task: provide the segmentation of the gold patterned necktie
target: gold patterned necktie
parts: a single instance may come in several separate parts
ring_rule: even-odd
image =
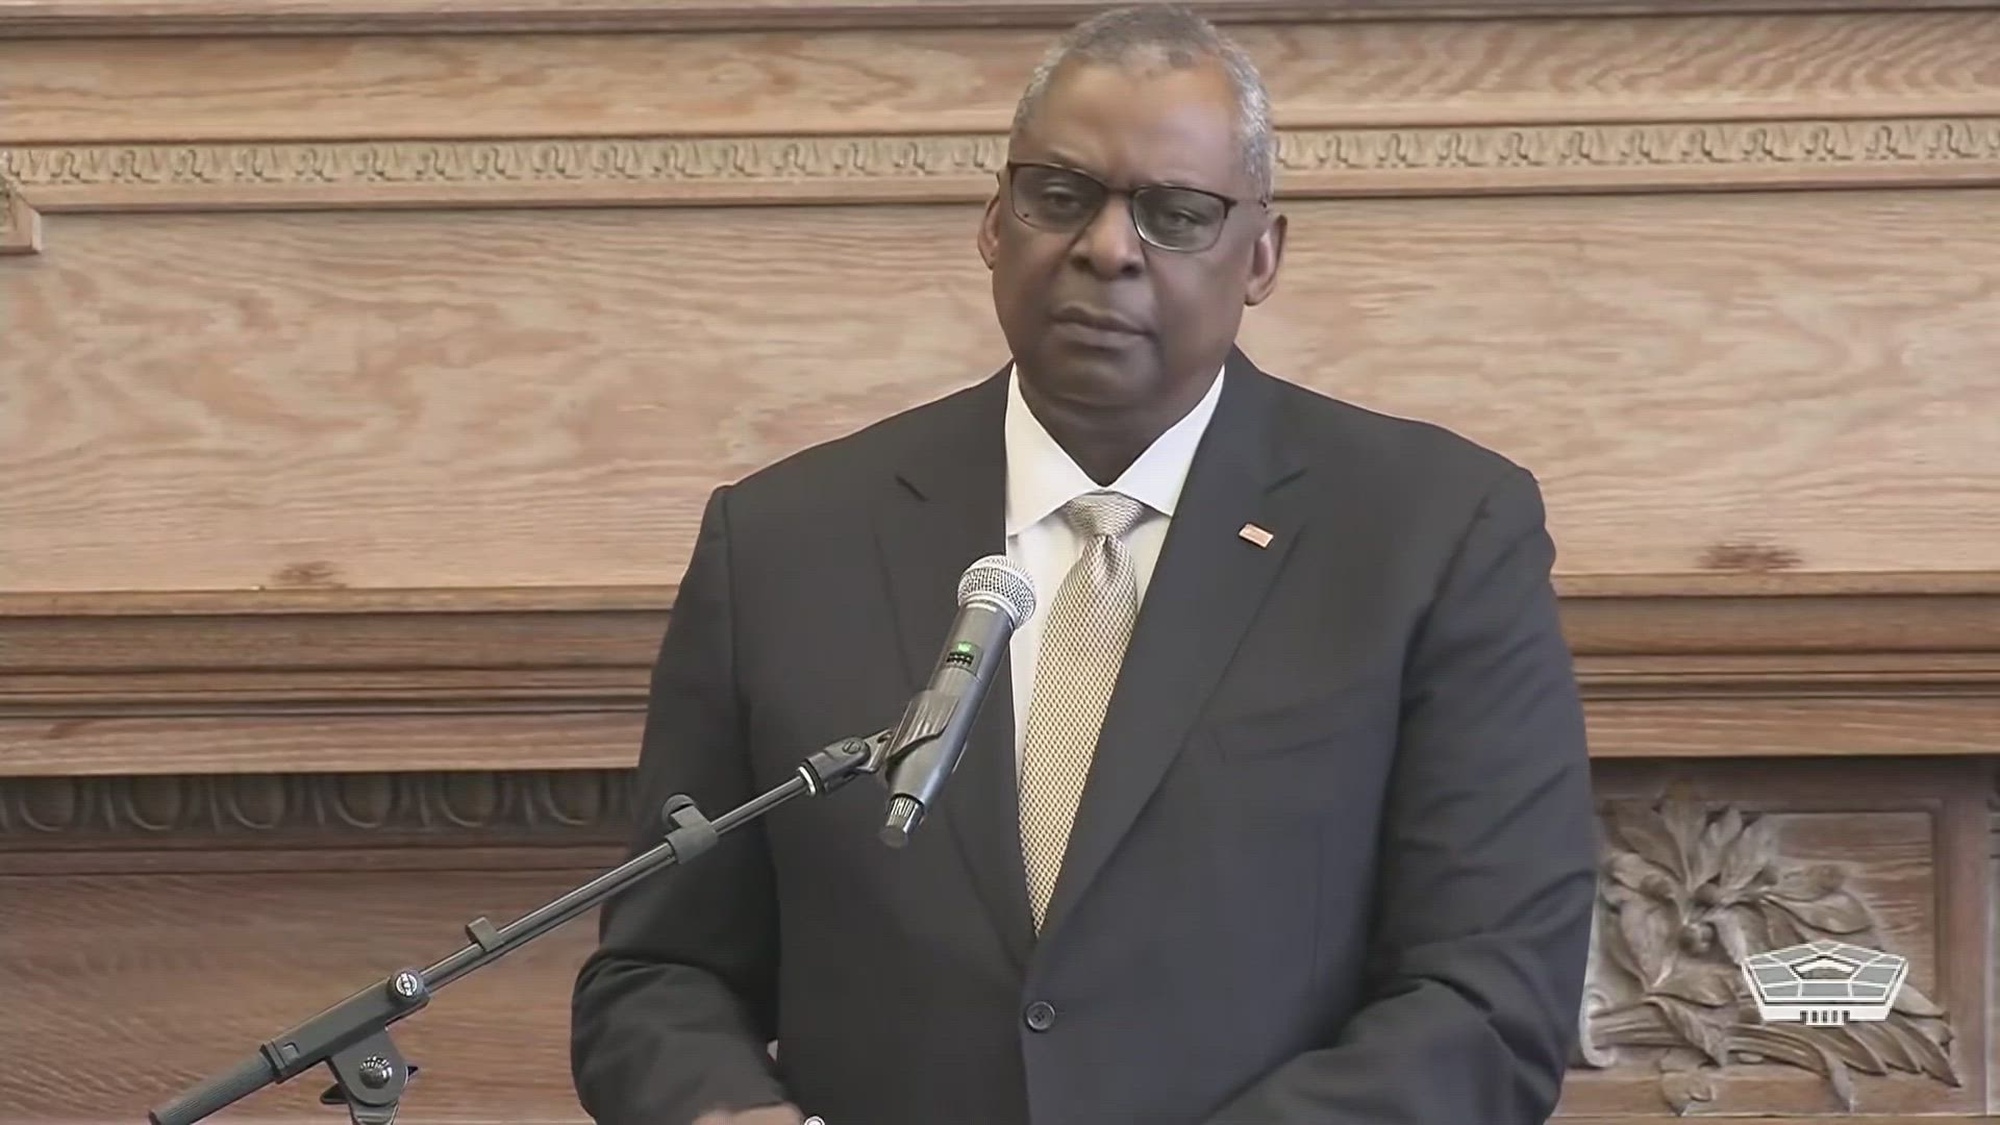
[[[1066,504],[1061,513],[1082,541],[1081,553],[1063,580],[1045,623],[1027,720],[1020,772],[1020,806],[1022,850],[1034,923],[1039,933],[1060,870],[1072,825],[1139,604],[1134,561],[1124,538],[1148,511],[1141,502],[1116,492],[1100,491],[1083,495]]]

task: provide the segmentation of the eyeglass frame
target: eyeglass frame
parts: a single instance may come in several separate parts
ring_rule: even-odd
[[[1128,201],[1128,218],[1140,240],[1147,245],[1169,253],[1186,254],[1206,253],[1220,243],[1222,231],[1239,206],[1270,207],[1271,198],[1240,199],[1209,189],[1170,183],[1149,183],[1126,189],[1114,188],[1092,174],[1064,164],[1044,161],[1007,161],[999,174],[1010,212],[1020,221],[1036,230],[1054,230],[1027,219],[1014,201],[1015,181],[1018,171],[1025,168],[1053,171],[1081,178],[1097,186],[1104,195],[1099,204],[1071,233],[1079,233],[1096,220],[1111,197],[1122,196]],[[1162,190],[1190,192],[1220,201],[1224,209],[1215,224],[1216,239],[1200,249],[1186,249],[1162,245],[1147,235],[1140,226],[1136,208],[1131,205],[1141,193]]]

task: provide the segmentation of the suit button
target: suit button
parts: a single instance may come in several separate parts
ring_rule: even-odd
[[[1044,1001],[1035,1001],[1028,1005],[1024,1014],[1024,1021],[1029,1029],[1036,1032],[1046,1032],[1054,1026],[1057,1013],[1052,1005]]]

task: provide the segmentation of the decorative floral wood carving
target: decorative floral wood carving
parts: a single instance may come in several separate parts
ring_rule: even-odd
[[[1715,1077],[1733,1064],[1783,1064],[1818,1072],[1850,1113],[1858,1106],[1852,1075],[1904,1072],[1959,1086],[1947,1014],[1912,984],[1903,985],[1887,1021],[1812,1028],[1761,1022],[1743,976],[1742,963],[1751,954],[1821,939],[1837,939],[1868,948],[1885,948],[1871,912],[1837,865],[1797,863],[1779,854],[1774,821],[1733,808],[1669,800],[1660,804],[1614,803],[1608,810],[1600,909],[1593,941],[1591,984],[1583,1011],[1581,1065],[1604,1068],[1630,1050],[1656,1059],[1662,1096],[1681,1115],[1716,1098]]]

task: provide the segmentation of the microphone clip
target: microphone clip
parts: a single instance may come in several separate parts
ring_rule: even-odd
[[[895,729],[886,729],[866,737],[850,737],[827,746],[809,757],[797,767],[796,774],[804,784],[806,795],[817,797],[836,791],[858,775],[881,773],[895,759],[890,750],[896,733]]]

